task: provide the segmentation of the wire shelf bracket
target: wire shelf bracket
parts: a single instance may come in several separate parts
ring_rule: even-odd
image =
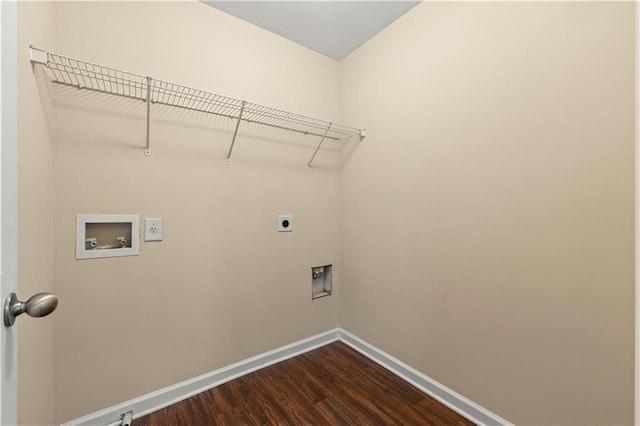
[[[147,82],[146,105],[146,146],[145,153],[147,156],[151,156],[150,143],[150,113],[151,95],[150,97],[151,91],[151,77],[146,77]]]
[[[331,123],[329,123],[329,125],[324,133],[324,134],[307,165],[307,168],[311,168],[311,165],[317,154],[320,148],[327,136],[327,135],[331,128]]]
[[[233,148],[237,135],[237,134],[245,107],[246,105],[246,101],[242,101],[242,105],[239,114],[232,139],[227,157],[227,164],[230,165],[231,163],[231,156]]]
[[[227,156],[227,164],[231,163],[231,156],[241,122],[254,123],[273,128],[290,131],[322,138],[306,167],[311,166],[323,143],[327,140],[342,141],[354,136],[362,138],[366,137],[366,129],[344,125],[217,94],[124,71],[118,69],[52,53],[30,45],[30,58],[33,65],[43,67],[47,79],[53,83],[146,102],[146,137],[145,154],[151,156],[150,137],[151,104],[156,104],[180,108],[225,117],[236,120],[234,132]]]

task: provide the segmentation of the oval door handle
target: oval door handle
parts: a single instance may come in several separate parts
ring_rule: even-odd
[[[16,293],[12,293],[6,297],[4,304],[4,320],[5,326],[9,327],[13,325],[17,316],[26,313],[30,316],[35,317],[43,317],[50,314],[57,308],[58,302],[58,298],[54,295],[50,293],[39,293],[32,296],[25,302],[18,301]]]

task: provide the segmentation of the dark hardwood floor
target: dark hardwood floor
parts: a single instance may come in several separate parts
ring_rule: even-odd
[[[254,372],[134,421],[132,426],[189,425],[340,425],[469,425],[473,424],[343,343],[337,342]]]

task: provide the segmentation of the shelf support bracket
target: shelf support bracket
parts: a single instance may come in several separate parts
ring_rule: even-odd
[[[326,137],[331,128],[332,123],[330,121],[329,125],[326,130],[312,156],[307,165],[307,168],[311,168],[311,165]]]
[[[147,105],[146,128],[146,148],[145,153],[148,157],[151,155],[150,146],[150,115],[151,93],[151,77],[147,76],[146,78],[147,82],[147,92],[146,101]]]
[[[246,103],[243,99],[242,104],[236,125],[231,143],[227,157],[227,164],[230,165],[231,163],[231,156],[240,123],[242,119],[242,117]]]
[[[48,52],[45,50],[34,47],[32,43],[29,44],[30,50],[30,60],[32,63],[36,63],[44,65],[48,65]]]

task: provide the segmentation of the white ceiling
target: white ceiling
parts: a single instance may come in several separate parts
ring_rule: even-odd
[[[408,11],[421,2],[415,1],[392,0],[394,1],[203,1],[207,4],[241,19],[270,31],[336,60],[340,60]]]

